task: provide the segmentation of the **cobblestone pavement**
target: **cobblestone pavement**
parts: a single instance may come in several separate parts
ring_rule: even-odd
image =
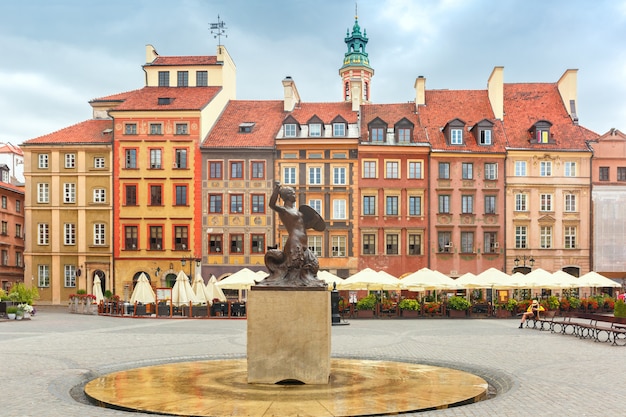
[[[543,331],[517,328],[518,321],[514,319],[373,319],[349,321],[349,325],[332,327],[332,357],[405,361],[444,366],[469,371],[484,377],[497,393],[492,399],[471,405],[421,413],[420,416],[526,416],[533,414],[543,416],[626,416],[624,389],[626,385],[626,348]],[[102,317],[71,314],[60,307],[40,307],[36,316],[30,321],[0,321],[0,355],[2,359],[0,382],[0,409],[3,416],[140,416],[145,414],[96,408],[84,402],[81,385],[97,376],[119,370],[168,362],[243,357],[246,351],[246,321],[222,319],[169,319]]]

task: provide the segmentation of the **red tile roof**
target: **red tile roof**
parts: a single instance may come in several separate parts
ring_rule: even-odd
[[[173,56],[169,57],[163,56],[158,56],[154,61],[148,64],[144,64],[147,66],[174,66],[197,65],[217,65],[217,56]]]
[[[419,120],[427,133],[427,139],[431,144],[433,151],[469,152],[496,153],[505,151],[506,142],[501,123],[495,117],[490,104],[487,90],[426,90],[425,95],[426,105],[418,106]],[[463,145],[449,145],[442,130],[447,123],[457,118],[466,123],[463,132]],[[479,145],[473,133],[468,130],[484,119],[494,122],[492,140],[493,145],[489,146]]]
[[[361,132],[362,138],[366,137],[368,130],[368,124],[377,117],[384,121],[391,127],[403,119],[409,120],[414,126],[414,142],[427,142],[424,130],[420,124],[415,109],[415,103],[409,102],[408,103],[388,104],[364,104],[361,108],[362,113],[361,122]]]
[[[597,138],[597,134],[581,126],[576,125],[569,116],[563,103],[556,83],[516,83],[512,84],[504,84],[504,126],[506,131],[509,148],[522,149],[565,150],[588,150],[585,140]],[[529,130],[539,120],[545,120],[551,123],[550,133],[555,142],[546,144],[530,143],[531,136]]]
[[[286,118],[289,114],[301,124],[306,124],[313,116],[317,116],[326,124],[331,124],[329,123],[339,115],[349,123],[358,123],[358,113],[353,111],[350,102],[328,102],[326,103],[301,103],[290,113],[284,115]]]
[[[104,102],[109,101],[122,101],[126,100],[129,96],[136,92],[141,90],[137,89],[139,90],[133,90],[125,92],[115,94],[99,98],[96,98],[90,101],[90,103],[104,101]]]
[[[23,186],[17,186],[12,184],[1,182],[0,183],[0,188],[1,188],[14,192],[18,194],[23,195],[25,194],[25,187]]]
[[[280,128],[285,115],[282,100],[268,101],[251,101],[235,100],[229,102],[217,122],[203,142],[202,148],[273,148],[275,138]],[[239,126],[243,123],[254,123],[251,133],[239,133]]]
[[[201,110],[214,98],[221,89],[221,87],[145,87],[141,89],[124,93],[123,103],[117,106],[113,111],[157,111],[161,110],[165,111],[176,110]],[[164,105],[158,105],[158,98],[169,98],[173,99],[170,104]],[[109,101],[112,96],[108,96]]]
[[[5,143],[0,146],[0,153],[11,153],[17,155],[23,156],[23,151],[17,146],[10,143]]]
[[[113,139],[112,128],[113,130],[113,121],[110,119],[91,119],[43,136],[38,137],[24,142],[21,146],[48,144],[52,145],[57,144],[61,145],[66,144],[103,144],[112,143]],[[106,133],[107,129],[110,132]]]

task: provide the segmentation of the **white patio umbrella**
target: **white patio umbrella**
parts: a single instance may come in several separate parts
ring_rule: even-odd
[[[331,289],[333,288],[333,284],[336,283],[337,285],[338,290],[340,285],[340,284],[345,280],[327,271],[323,270],[317,272],[317,278],[327,283],[327,286]]]
[[[470,289],[481,288],[482,283],[478,281],[477,276],[471,272],[467,272],[456,279],[454,281],[457,286],[462,289]]]
[[[552,276],[551,273],[541,268],[536,268],[531,272],[525,275],[517,276],[515,281],[516,288],[549,288]]]
[[[580,287],[580,283],[578,279],[570,274],[562,270],[558,270],[552,274],[552,278],[553,282],[552,283],[556,288],[563,289],[578,288]]]
[[[96,304],[99,304],[102,300],[103,302],[104,298],[101,285],[101,281],[97,273],[94,279],[93,284],[92,294],[96,297],[95,300]]]
[[[338,284],[337,288],[343,290],[369,290],[373,291],[388,290],[400,290],[402,285],[400,280],[388,274],[381,274],[369,268],[365,268],[339,283]]]
[[[217,299],[221,302],[226,302],[227,299],[221,288],[217,287],[217,280],[215,276],[211,274],[209,281],[206,285],[206,291],[208,300],[211,305],[214,299]]]
[[[231,275],[217,282],[217,286],[222,289],[227,289],[248,290],[251,286],[256,285],[257,281],[260,281],[260,275],[251,270],[247,268],[244,268]]]
[[[423,268],[405,277],[401,280],[404,287],[410,290],[416,291],[429,290],[441,290],[456,289],[460,288],[454,280],[446,275],[438,271],[434,271],[427,268]]]
[[[210,299],[205,286],[204,280],[201,275],[200,268],[197,268],[194,280],[192,286],[192,288],[196,296],[199,303],[206,304],[210,304]]]
[[[617,288],[622,285],[614,281],[601,275],[594,271],[590,271],[577,279],[580,281],[581,287],[588,287],[597,288],[608,287]]]
[[[511,289],[516,287],[510,276],[504,272],[498,269],[492,267],[488,269],[477,275],[476,283],[482,284],[482,288],[501,289]]]
[[[136,284],[131,296],[130,301],[133,305],[136,301],[137,302],[145,304],[156,303],[156,297],[154,291],[151,286],[144,272],[139,277]]]
[[[199,302],[190,284],[189,279],[185,273],[181,270],[178,274],[174,285],[172,289],[172,303],[176,306],[189,305],[190,302],[195,303]]]

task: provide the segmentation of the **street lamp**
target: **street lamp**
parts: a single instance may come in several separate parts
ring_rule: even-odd
[[[521,261],[519,257],[514,258],[514,262],[515,268],[513,268],[513,273],[518,272],[520,272],[524,274],[528,274],[531,270],[534,265],[535,261],[535,259],[531,256],[527,259],[527,255],[523,255]],[[522,263],[521,267],[520,265],[520,260]],[[527,266],[527,260],[528,261],[528,265],[530,266]]]
[[[201,259],[191,255],[188,257],[182,258],[181,261],[181,267],[184,268],[188,260],[189,262],[189,279],[192,280],[191,276],[192,270],[192,261],[195,261],[196,265],[196,268],[199,268],[201,265]]]

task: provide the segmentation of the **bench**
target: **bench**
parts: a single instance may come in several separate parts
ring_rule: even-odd
[[[553,319],[550,325],[551,332],[557,333],[574,335],[582,339],[590,338],[597,342],[612,342],[613,345],[619,345],[618,340],[624,340],[626,346],[626,318],[620,318],[590,313],[583,313],[573,312],[562,317]]]
[[[534,317],[527,320],[527,327],[530,327],[531,320],[533,323],[532,325],[533,329],[543,330],[547,330],[551,329],[551,323],[553,322],[556,312],[555,310],[550,310],[546,311],[538,311]]]

